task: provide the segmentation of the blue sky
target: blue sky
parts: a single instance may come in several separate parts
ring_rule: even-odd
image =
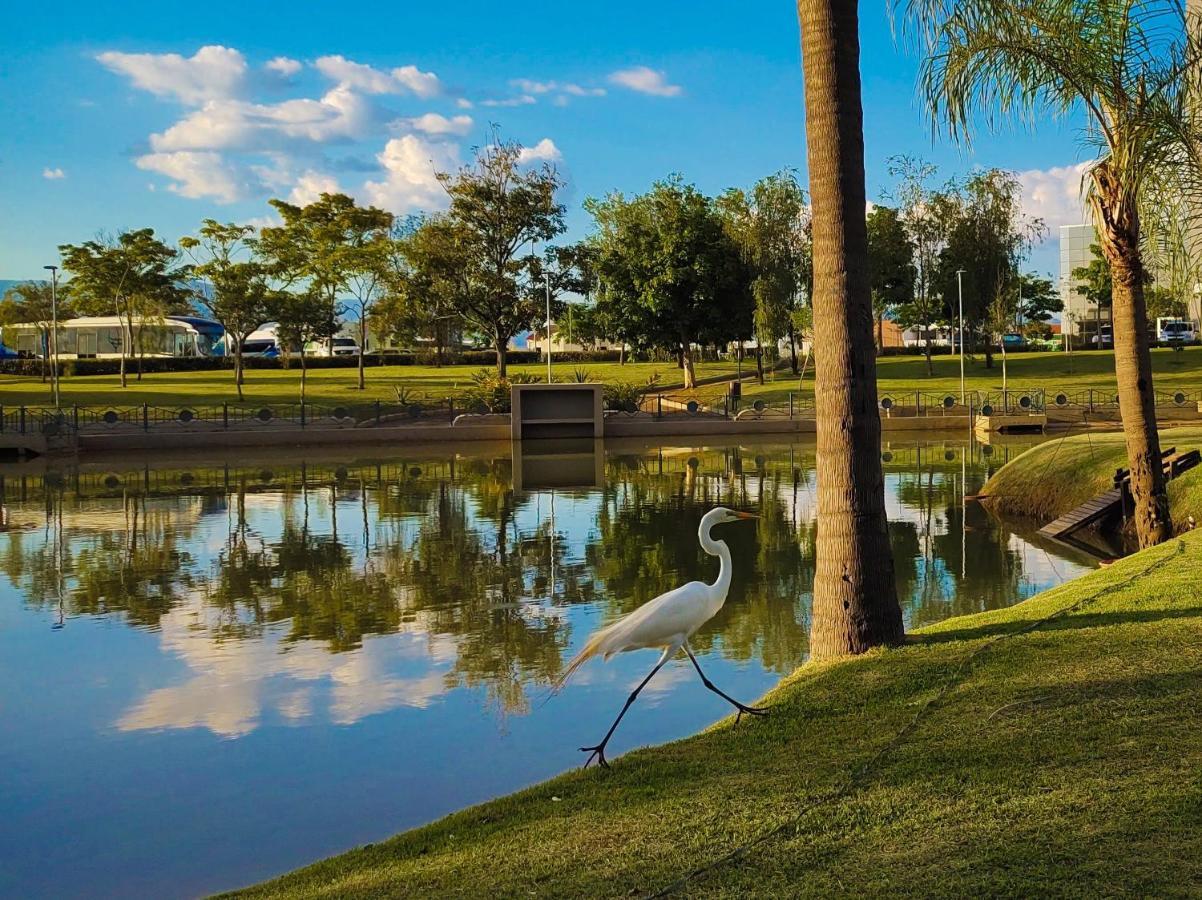
[[[0,94],[6,114],[0,137],[0,278],[38,277],[60,243],[84,241],[99,231],[149,226],[171,241],[194,230],[204,216],[233,221],[264,221],[271,195],[302,200],[333,187],[404,214],[441,203],[431,172],[466,160],[493,122],[540,157],[554,160],[568,178],[569,238],[587,233],[582,199],[614,190],[637,192],[675,171],[712,193],[792,165],[805,175],[799,44],[794,6],[787,2],[687,2],[527,3],[502,16],[494,2],[308,4],[212,2],[201,5],[59,3],[52,9],[26,4],[7,14],[5,53],[0,59]],[[1036,251],[1031,266],[1047,271],[1054,265],[1055,226],[1079,220],[1075,166],[1085,159],[1072,122],[1042,124],[1035,133],[981,134],[970,151],[934,138],[916,96],[916,60],[894,44],[884,2],[862,4],[863,72],[869,197],[880,200],[888,188],[887,157],[899,153],[923,155],[949,175],[977,166],[1001,166],[1021,173],[1029,209],[1052,225],[1051,242]]]

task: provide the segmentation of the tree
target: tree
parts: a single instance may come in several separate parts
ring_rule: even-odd
[[[181,284],[188,270],[176,266],[177,252],[155,237],[152,228],[121,232],[114,238],[102,237],[76,245],[64,244],[59,247],[64,269],[72,275],[72,288],[77,310],[86,315],[117,315],[122,332],[120,347],[120,386],[127,387],[126,360],[132,350],[137,349],[139,363],[138,378],[141,379],[142,333],[146,319],[161,318],[168,314],[188,311],[188,292]]]
[[[1073,290],[1095,308],[1095,336],[1098,336],[1098,349],[1103,349],[1100,337],[1102,309],[1111,310],[1113,305],[1113,286],[1110,267],[1098,244],[1091,244],[1091,261],[1085,266],[1075,268],[1070,275],[1079,282]]]
[[[916,272],[914,261],[914,247],[898,211],[890,207],[877,205],[867,216],[869,279],[873,312],[876,324],[878,354],[884,351],[883,325],[885,317],[897,309],[913,301]]]
[[[1063,302],[1059,293],[1055,290],[1052,280],[1033,273],[1021,274],[1017,287],[1016,315],[1020,330],[1024,325],[1044,324],[1051,320],[1053,314],[1063,311]]]
[[[556,197],[563,184],[554,167],[547,163],[531,167],[523,162],[523,148],[518,143],[503,141],[495,131],[489,144],[477,149],[475,160],[455,173],[439,173],[438,177],[450,199],[444,238],[465,265],[465,289],[457,295],[458,312],[468,324],[490,338],[496,352],[498,375],[506,376],[506,353],[509,340],[538,320],[541,305],[530,302],[530,291],[522,289],[529,276],[529,259],[519,253],[534,241],[549,241],[564,230],[564,207]]]
[[[650,192],[630,200],[615,192],[602,200],[586,200],[586,209],[593,215],[597,228],[594,242],[602,308],[615,320],[624,321],[622,339],[678,353],[686,390],[696,387],[694,348],[703,343],[722,343],[751,334],[753,306],[750,273],[713,200],[675,176],[655,184]]]
[[[42,382],[47,378],[47,365],[51,343],[49,335],[55,318],[55,306],[57,302],[57,318],[59,322],[74,316],[71,300],[70,282],[58,285],[56,298],[52,294],[52,284],[42,281],[28,281],[10,287],[0,301],[0,325],[35,324],[41,333],[41,344],[46,350],[40,354]]]
[[[759,379],[763,384],[763,347],[767,345],[775,348],[783,337],[790,337],[792,370],[797,371],[796,341],[792,326],[792,313],[801,300],[804,279],[809,267],[808,209],[804,192],[793,171],[786,169],[758,181],[748,193],[738,189],[730,189],[718,198],[717,204],[752,273],[751,289],[755,304],[754,323],[757,347],[757,367]]]
[[[895,156],[889,159],[889,175],[899,180],[892,197],[914,250],[915,282],[912,300],[900,310],[899,321],[905,325],[922,329],[928,377],[933,374],[930,326],[939,318],[932,287],[939,256],[945,241],[945,197],[928,186],[937,171],[935,166],[917,157]]]
[[[222,224],[212,219],[205,219],[197,237],[185,236],[178,244],[193,261],[193,293],[197,301],[225,330],[227,353],[232,349],[234,360],[234,378],[239,399],[243,399],[243,346],[247,338],[271,318],[269,306],[270,294],[265,267],[258,260],[238,257],[248,256],[254,247],[253,226],[230,223]]]
[[[379,334],[412,342],[421,336],[433,339],[435,346],[435,364],[440,367],[444,361],[444,351],[452,343],[458,343],[462,330],[462,319],[458,312],[463,297],[472,287],[467,259],[453,227],[444,215],[430,216],[411,216],[394,226],[390,270],[386,290],[373,315],[373,326]]]
[[[994,336],[1009,329],[1015,317],[1019,268],[1033,243],[1044,231],[1043,221],[1022,214],[1021,186],[1015,174],[999,169],[976,172],[962,183],[952,182],[945,191],[946,243],[939,257],[934,279],[936,289],[943,296],[949,319],[957,315],[961,291],[963,295],[963,315],[968,335],[983,336],[986,368],[992,368]],[[1003,385],[1006,378],[1003,344]]]
[[[885,505],[868,265],[862,104],[860,95],[858,13],[856,0],[799,0],[814,250],[813,317],[817,354],[815,397],[818,434],[816,464],[818,518],[811,651],[817,658],[862,652],[876,645],[899,643],[903,637],[903,622],[897,596]]]
[[[305,352],[306,344],[330,340],[338,332],[338,319],[342,311],[326,291],[311,290],[301,292],[275,291],[268,297],[267,306],[268,313],[276,322],[278,344],[282,353],[287,354],[298,350],[301,369],[300,392],[300,403],[304,403],[306,399],[307,370]]]
[[[337,306],[341,294],[350,293],[359,320],[358,388],[365,389],[364,354],[366,350],[367,325],[372,307],[383,293],[388,276],[393,218],[389,212],[373,207],[359,207],[348,195],[323,193],[316,201],[302,207],[276,199],[269,201],[283,219],[284,225],[261,229],[257,247],[271,272],[287,289],[302,281],[308,290],[323,294],[328,305]]]
[[[1113,278],[1113,326],[1116,372],[1140,547],[1148,547],[1169,538],[1172,528],[1156,423],[1155,394],[1148,338],[1140,207],[1175,183],[1181,190],[1197,196],[1198,152],[1191,96],[1199,79],[1196,40],[1187,34],[1183,4],[1130,3],[1125,0],[1068,0],[1050,4],[1041,0],[911,0],[911,12],[930,48],[922,78],[929,107],[956,137],[965,137],[978,110],[991,122],[1015,114],[1033,121],[1043,114],[1082,113],[1096,158],[1084,175],[1092,218]]]

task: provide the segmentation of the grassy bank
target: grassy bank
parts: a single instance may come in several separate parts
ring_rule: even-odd
[[[681,893],[733,896],[905,894],[927,896],[998,895],[1184,895],[1202,880],[1202,645],[1202,600],[1195,574],[1202,561],[1202,534],[1192,534],[1005,610],[947,621],[913,636],[905,648],[800,669],[764,699],[773,715],[735,727],[729,718],[696,737],[626,755],[609,771],[575,772],[374,845],[322,862],[246,892],[255,896],[642,896],[674,885]],[[594,735],[563,734],[562,741],[584,743]]]
[[[1054,519],[1113,486],[1114,471],[1127,465],[1122,433],[1084,433],[1053,440],[1036,446],[1017,457],[995,473],[982,492],[991,497],[991,509],[1003,515],[1030,517],[1041,521]],[[1171,513],[1179,529],[1190,514],[1202,522],[1202,466],[1186,473],[1169,484]],[[1202,426],[1162,429],[1161,444],[1164,449],[1175,446],[1180,450],[1202,448]]]
[[[61,385],[64,404],[95,405],[168,405],[236,402],[231,372],[150,373],[122,390],[117,376],[81,376],[64,378]],[[393,401],[398,387],[439,399],[462,393],[480,366],[384,366],[367,368],[367,389],[358,391],[355,369],[314,369],[309,372],[308,398],[314,403],[352,403],[379,399]],[[1106,351],[1073,353],[1016,353],[1009,356],[1009,386],[1017,390],[1036,388],[1069,392],[1092,388],[1111,394],[1115,387],[1113,353]],[[934,357],[934,374],[928,377],[922,357],[885,357],[878,360],[879,393],[903,400],[917,391],[940,395],[959,393],[959,362],[957,356]],[[570,381],[578,368],[588,371],[594,380],[644,383],[658,375],[661,387],[679,387],[683,382],[680,370],[671,362],[653,363],[567,363],[554,365],[555,376]],[[1180,352],[1153,350],[1153,364],[1159,389],[1202,389],[1202,347],[1192,347]],[[296,402],[299,395],[299,368],[288,370],[248,370],[244,388],[247,404]],[[33,377],[0,375],[0,405],[44,405],[50,401],[50,386]],[[813,369],[800,387],[787,368],[770,374],[766,385],[746,384],[746,396],[784,403],[791,391],[812,397]],[[989,370],[980,358],[966,361],[966,387],[970,390],[997,391],[1001,386],[1000,362]],[[698,378],[734,377],[735,362],[698,364]],[[511,371],[545,376],[545,365],[512,365]],[[721,385],[703,386],[703,394],[721,393]],[[749,360],[743,366],[744,376],[752,375],[755,364]]]
[[[1037,389],[1072,392],[1092,388],[1111,393],[1116,388],[1113,351],[1076,351],[1071,356],[1057,352],[1026,352],[1009,354],[1007,367],[1008,385],[1012,390]],[[879,393],[901,399],[918,391],[936,394],[959,394],[959,359],[955,355],[933,357],[933,375],[927,375],[925,358],[910,356],[883,357],[877,360]],[[1153,368],[1158,389],[1169,390],[1202,388],[1202,347],[1190,347],[1178,352],[1168,349],[1152,349]],[[965,383],[968,390],[995,391],[1002,389],[1001,357],[996,357],[993,369],[986,369],[983,357],[965,361]],[[786,400],[789,392],[797,390],[797,381],[786,371],[775,373],[775,380],[762,385],[747,385],[743,392],[749,397],[773,401]],[[812,393],[812,368],[802,389],[807,393]]]

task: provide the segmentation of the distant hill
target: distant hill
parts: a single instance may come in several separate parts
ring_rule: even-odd
[[[25,283],[29,279],[21,279],[17,280],[9,279],[0,279],[0,297],[11,288],[19,284]]]

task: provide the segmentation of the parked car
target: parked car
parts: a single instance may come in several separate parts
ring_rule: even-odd
[[[1001,342],[1002,346],[1008,351],[1023,350],[1027,348],[1027,340],[1022,334],[1016,333],[1007,333],[1002,335]]]
[[[1156,340],[1163,344],[1184,344],[1193,343],[1197,338],[1197,333],[1193,323],[1176,317],[1163,317],[1157,319],[1156,332]]]
[[[7,347],[0,343],[0,359],[17,359],[22,358],[22,354]]]
[[[352,338],[338,336],[327,342],[307,345],[305,350],[306,354],[319,357],[340,356],[354,356],[360,353],[359,344]]]

